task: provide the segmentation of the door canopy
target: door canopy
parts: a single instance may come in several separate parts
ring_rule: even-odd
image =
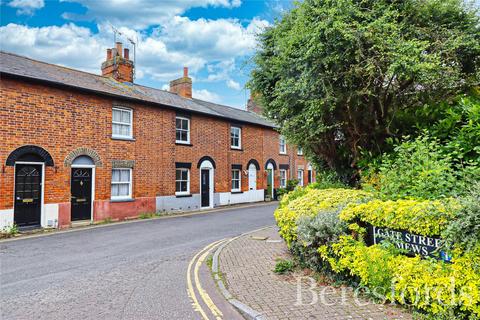
[[[38,146],[32,145],[27,145],[20,147],[15,150],[11,152],[6,161],[6,166],[14,166],[16,162],[20,161],[31,162],[43,162],[47,166],[54,166],[54,161],[49,152],[42,148]]]

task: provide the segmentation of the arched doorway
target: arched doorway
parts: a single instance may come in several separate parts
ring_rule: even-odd
[[[275,197],[275,187],[274,172],[276,169],[276,163],[273,159],[269,159],[266,163],[265,168],[267,172],[267,187],[266,194],[270,199],[274,199]]]
[[[89,155],[80,155],[73,160],[71,166],[71,221],[88,220],[92,220],[95,183],[95,162]]]
[[[261,169],[258,163],[255,159],[251,159],[248,163],[247,166],[248,172],[248,176],[249,190],[256,190],[257,188],[257,170]]]
[[[44,209],[44,186],[45,166],[54,166],[54,161],[50,154],[44,149],[40,147],[32,145],[27,145],[16,149],[9,155],[6,161],[6,166],[14,166],[14,224],[20,227],[33,226],[41,225],[41,221]]]
[[[200,186],[201,204],[201,208],[213,208],[214,204],[214,177],[215,161],[211,157],[205,156],[200,159],[197,166],[200,170]]]

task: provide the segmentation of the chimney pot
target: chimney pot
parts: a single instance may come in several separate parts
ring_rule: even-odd
[[[184,77],[188,77],[188,67],[184,67],[183,70],[183,75]]]
[[[120,42],[116,42],[117,55],[118,54],[121,58],[122,56],[122,43]]]
[[[124,50],[124,58],[128,60],[129,60],[129,50],[130,49],[126,48]]]
[[[107,57],[106,59],[107,61],[112,59],[112,49],[108,48],[110,49],[107,49]]]

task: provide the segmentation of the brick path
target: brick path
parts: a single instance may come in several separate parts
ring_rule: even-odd
[[[314,291],[319,300],[311,305],[313,294],[310,290],[310,279],[298,274],[287,276],[275,274],[273,271],[277,258],[291,258],[285,244],[279,237],[276,226],[238,238],[224,248],[219,257],[219,264],[228,289],[233,296],[263,315],[268,319],[327,319],[331,320],[350,319],[411,319],[411,315],[403,310],[394,306],[375,304],[361,298],[355,298],[351,289],[334,287],[317,285]],[[302,281],[301,290],[303,304],[297,304],[297,281]],[[268,237],[268,240],[259,240],[251,237]]]

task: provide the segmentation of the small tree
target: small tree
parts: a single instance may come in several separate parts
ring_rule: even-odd
[[[356,168],[362,151],[372,154],[381,154],[388,137],[405,135],[413,126],[409,119],[413,119],[417,108],[453,97],[479,83],[480,45],[479,17],[472,7],[459,0],[305,0],[260,35],[260,47],[254,58],[254,64],[249,85],[252,91],[260,93],[265,115],[277,122],[286,138],[293,143],[304,146],[307,153],[317,161],[339,172]]]

